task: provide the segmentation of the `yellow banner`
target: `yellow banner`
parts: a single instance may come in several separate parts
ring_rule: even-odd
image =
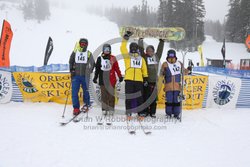
[[[69,74],[54,74],[46,73],[24,72],[14,72],[13,74],[16,82],[23,96],[24,100],[24,101],[39,102],[55,102],[63,104],[65,104],[68,95],[68,104],[72,104],[71,95],[71,79]],[[79,93],[80,100],[82,103],[83,99],[83,94],[81,89]]]
[[[186,85],[185,83],[184,90],[184,94],[186,98],[185,102],[184,100],[183,103],[183,109],[189,110],[202,108],[202,103],[204,99],[206,88],[206,87],[208,80],[208,76],[185,76],[184,78]],[[165,108],[165,98],[164,85],[160,86],[163,81],[163,77],[159,78],[159,83],[158,103],[158,108]]]

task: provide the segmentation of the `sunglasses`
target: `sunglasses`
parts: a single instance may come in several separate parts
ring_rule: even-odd
[[[88,43],[82,42],[80,44],[81,47],[86,46],[88,46]]]

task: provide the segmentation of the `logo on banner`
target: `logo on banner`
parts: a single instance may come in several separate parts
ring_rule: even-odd
[[[230,102],[233,98],[235,94],[235,84],[229,80],[228,81],[225,80],[217,82],[216,86],[213,88],[213,92],[214,102],[219,105],[224,105]]]
[[[23,91],[27,93],[34,93],[38,91],[32,83],[33,79],[30,75],[25,75],[27,74],[22,75],[20,74],[18,78],[18,83],[20,84],[18,84]]]
[[[5,98],[5,96],[9,93],[10,87],[10,85],[6,77],[2,77],[2,75],[0,75],[0,100],[4,98]]]

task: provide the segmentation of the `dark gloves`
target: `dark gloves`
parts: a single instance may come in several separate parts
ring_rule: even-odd
[[[71,76],[72,79],[75,75],[75,70],[71,70],[70,72]]]
[[[159,39],[159,41],[164,42],[166,41],[163,39]]]
[[[97,84],[97,79],[96,76],[93,80],[93,83]]]
[[[123,77],[120,77],[119,80],[119,82],[122,82],[123,81]]]
[[[148,86],[148,82],[147,79],[149,78],[143,78],[143,83],[144,87],[147,87]]]
[[[133,34],[132,32],[128,31],[127,30],[123,37],[125,40],[129,40],[130,36],[134,35]]]

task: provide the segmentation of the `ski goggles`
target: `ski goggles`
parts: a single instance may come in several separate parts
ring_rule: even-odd
[[[171,53],[167,56],[170,58],[175,58],[177,56],[173,53]]]
[[[80,47],[83,47],[88,46],[88,43],[84,42],[80,42]]]
[[[103,47],[103,52],[109,52],[110,53],[111,52],[111,48],[109,47],[105,47],[104,49]]]

